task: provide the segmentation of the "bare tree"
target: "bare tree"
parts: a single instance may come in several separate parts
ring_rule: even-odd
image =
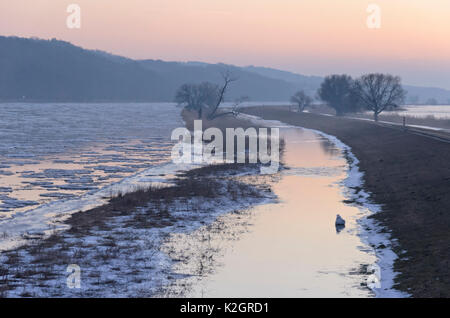
[[[217,100],[214,106],[210,108],[208,119],[212,120],[212,119],[229,114],[230,114],[230,112],[217,114],[217,112],[221,104],[223,103],[225,96],[230,84],[238,80],[238,78],[233,76],[231,72],[228,70],[224,70],[226,71],[222,72],[223,84],[219,90]]]
[[[223,85],[221,86],[208,82],[204,82],[200,84],[184,84],[176,91],[175,101],[179,104],[190,110],[197,111],[199,120],[202,118],[204,113],[206,113],[209,120],[222,116],[230,114],[236,115],[237,108],[240,102],[235,104],[230,112],[225,112],[219,113],[218,110],[220,106],[223,102],[227,91],[231,82],[237,81],[237,78],[233,77],[230,72],[227,70],[222,73]]]
[[[298,106],[298,108],[299,112],[303,112],[306,108],[310,106],[313,100],[310,96],[309,96],[302,90],[294,94],[291,98],[291,102],[296,105]]]
[[[396,108],[403,102],[407,92],[402,88],[400,77],[387,74],[373,73],[375,74],[370,74],[364,75],[355,81],[353,90],[360,102],[365,108],[373,111],[374,115],[374,120],[378,121],[379,114],[383,112],[384,110]]]
[[[204,108],[210,108],[216,104],[219,93],[219,86],[208,82],[204,82],[200,84],[184,84],[178,89],[176,93],[175,100],[178,104],[183,106],[187,109],[197,111],[199,120],[202,118]]]

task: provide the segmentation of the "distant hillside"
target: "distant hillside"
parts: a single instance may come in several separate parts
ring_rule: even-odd
[[[291,83],[296,87],[303,90],[312,96],[315,96],[316,92],[323,80],[323,77],[313,76],[307,76],[285,71],[269,68],[263,67],[249,66],[242,69],[247,71],[262,75],[263,76],[271,78],[285,81]]]
[[[204,81],[221,83],[220,73],[225,69],[229,69],[239,80],[233,83],[227,96],[228,101],[246,95],[253,101],[287,101],[296,90],[303,89],[313,97],[323,78],[315,76],[306,76],[290,72],[256,66],[240,67],[222,64],[210,64],[199,62],[167,62],[159,60],[136,60],[96,50],[87,50],[63,41],[34,39],[0,36],[0,101],[64,101],[68,102],[127,101],[171,102],[178,87],[185,83],[198,83]],[[408,86],[409,96],[418,98],[419,103],[435,97],[438,102],[447,103],[450,99],[450,91],[437,88],[429,88]]]
[[[139,61],[144,67],[161,75],[172,88],[174,90],[184,83],[193,83],[207,81],[218,83],[222,82],[221,72],[226,69],[230,70],[234,76],[238,77],[238,81],[232,83],[228,95],[228,99],[233,99],[243,96],[248,96],[251,100],[258,101],[287,101],[296,89],[296,85],[282,80],[270,78],[257,74],[235,66],[222,64],[183,63],[173,62],[167,62],[151,60]]]
[[[93,51],[85,50],[63,41],[49,40],[51,41],[8,37],[0,37],[0,99],[5,100],[67,101],[131,101],[144,100],[155,101],[166,100],[171,93],[161,77],[157,74],[142,67],[138,62],[131,60],[126,60],[119,62],[100,55]]]
[[[259,101],[272,101],[287,100],[295,90],[294,84],[266,77],[232,66],[204,64],[195,66],[188,63],[179,63],[148,60],[138,61],[98,51],[86,50],[63,41],[32,39],[13,37],[0,37],[0,100],[7,101],[72,101],[76,102],[99,101],[160,101],[169,102],[173,101],[176,89],[183,83],[204,81],[221,82],[220,72],[227,67],[240,79],[230,88],[228,99],[236,98],[244,95]]]

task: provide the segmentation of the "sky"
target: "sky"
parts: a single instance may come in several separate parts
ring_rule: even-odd
[[[249,65],[272,67],[308,75],[325,75],[335,73],[347,73],[355,77],[368,72],[388,72],[402,77],[404,83],[425,86],[434,86],[450,89],[450,0],[208,0],[0,0],[0,35],[62,39],[89,49],[97,49],[137,59],[158,59],[176,61],[200,61],[212,63],[220,62],[244,66]],[[79,4],[81,24],[79,29],[67,27],[67,7],[71,4]],[[376,10],[367,11],[371,4],[376,5]]]

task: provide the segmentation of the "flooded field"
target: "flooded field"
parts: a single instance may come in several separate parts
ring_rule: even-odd
[[[174,128],[183,126],[179,109],[172,104],[36,104],[15,103],[0,105],[0,233],[4,233],[0,242],[0,249],[8,247],[16,237],[28,233],[42,232],[51,217],[60,214],[68,214],[100,204],[107,198],[121,191],[150,183],[163,182],[180,168],[170,164],[170,155],[173,144],[170,140],[171,132]]]
[[[450,105],[431,105],[415,106],[405,106],[406,111],[402,112],[390,112],[388,113],[401,114],[406,115],[412,117],[425,118],[431,116],[435,117],[437,119],[450,119]]]
[[[264,181],[271,185],[270,195],[264,194],[257,199],[235,197],[229,202],[222,196],[216,205],[213,200],[194,196],[187,204],[176,204],[168,210],[169,216],[175,216],[178,210],[188,219],[167,227],[135,230],[124,225],[121,218],[112,222],[112,227],[123,231],[118,234],[93,231],[88,241],[103,241],[107,237],[112,238],[112,245],[127,245],[127,234],[141,237],[142,245],[129,267],[150,266],[151,270],[141,272],[138,285],[129,282],[136,278],[129,273],[124,284],[116,287],[123,295],[132,296],[136,288],[139,294],[149,296],[244,297],[371,297],[376,294],[367,286],[372,267],[378,259],[360,222],[371,212],[362,204],[366,198],[360,195],[360,204],[350,200],[353,191],[345,181],[352,177],[357,185],[361,177],[350,170],[346,150],[335,141],[314,131],[280,125],[281,133],[286,143],[282,170]],[[41,235],[53,230],[53,221],[63,220],[73,213],[100,205],[119,191],[128,191],[144,185],[170,181],[177,171],[193,168],[170,163],[170,152],[173,145],[170,139],[172,129],[183,125],[177,108],[169,104],[73,104],[69,105],[43,104],[37,109],[27,104],[4,104],[0,132],[4,138],[1,145],[0,216],[1,249],[10,249],[29,236]],[[110,295],[110,291],[97,288],[81,291],[87,295]],[[115,261],[125,267],[127,258],[120,248]],[[335,223],[337,213],[346,220],[346,228],[336,228]],[[62,291],[34,289],[36,296],[51,293],[58,296]],[[85,263],[84,270],[94,271],[101,265]],[[97,251],[94,246],[85,249],[95,260]],[[112,276],[107,263],[99,275]],[[251,183],[262,176],[242,175]],[[152,243],[147,246],[144,239],[148,236]],[[201,217],[203,210],[208,211],[208,216]],[[65,271],[58,267],[59,276]],[[66,242],[73,244],[74,237]],[[72,295],[64,289],[65,296]]]

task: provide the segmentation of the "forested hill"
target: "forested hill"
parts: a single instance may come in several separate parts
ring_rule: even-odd
[[[119,61],[112,60],[93,51],[88,51],[65,42],[53,40],[48,41],[31,39],[0,37],[0,99],[5,100],[67,101],[102,101],[145,100],[158,101],[167,98],[170,92],[163,79],[156,73],[142,67],[138,62],[126,59]]]
[[[301,89],[313,97],[323,78],[315,76],[306,76],[290,72],[254,66],[242,67],[220,64],[211,64],[196,62],[167,62],[159,60],[135,60],[111,54],[101,51],[87,50],[64,41],[0,36],[0,101],[12,101],[85,102],[108,101],[113,102],[126,101],[173,102],[176,89],[184,83],[196,83],[207,81],[221,84],[221,72],[225,69],[230,70],[239,80],[233,83],[227,95],[228,101],[245,95],[254,101],[288,101],[294,92]],[[442,89],[407,86],[409,98],[415,102],[423,102],[434,97],[438,102],[445,103],[450,102],[450,91]]]
[[[231,66],[206,64],[202,65],[147,60],[139,61],[112,55],[99,51],[86,50],[63,41],[31,39],[12,37],[0,37],[0,100],[7,101],[71,101],[76,102],[99,101],[173,101],[176,89],[185,82],[194,82],[209,81],[220,83],[220,73],[225,67],[230,68],[239,79],[230,89],[229,99],[247,95],[253,100],[264,101],[273,101],[288,100],[290,95],[296,90],[295,85],[284,81],[269,78]]]

